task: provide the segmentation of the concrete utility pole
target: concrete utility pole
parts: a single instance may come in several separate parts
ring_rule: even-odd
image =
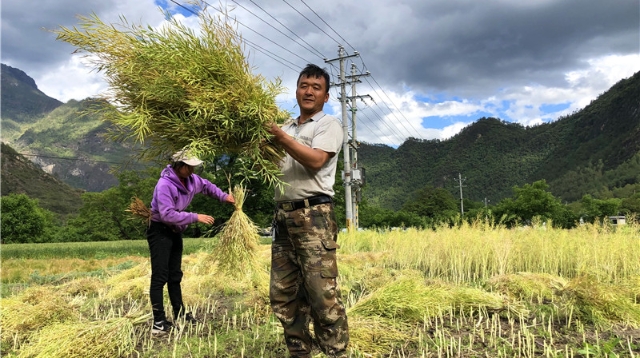
[[[460,202],[461,214],[462,218],[464,216],[463,199],[463,195],[462,186],[463,188],[462,182],[467,179],[466,178],[462,179],[460,172],[457,181],[459,182],[460,198]]]
[[[356,91],[356,83],[361,82],[358,78],[371,75],[368,71],[364,74],[356,74],[356,65],[352,63],[351,66],[351,75],[346,77],[351,81],[352,89],[352,96],[347,98],[350,102],[351,106],[352,134],[351,147],[353,151],[352,170],[352,199],[353,225],[356,230],[359,226],[358,204],[361,197],[361,186],[363,183],[363,174],[359,167],[357,149],[358,151],[356,116],[357,109],[356,100],[365,98],[366,97],[372,99],[370,95],[357,96]]]
[[[347,55],[342,45],[339,45],[338,58],[329,60],[325,59],[325,63],[327,63],[339,60],[340,74],[340,81],[339,85],[341,90],[339,99],[341,103],[342,107],[343,144],[344,168],[345,201],[346,226],[348,231],[353,230],[353,224],[351,182],[351,169],[348,136],[348,123],[346,103],[346,94],[345,61],[347,58],[360,56],[356,50],[353,55]]]

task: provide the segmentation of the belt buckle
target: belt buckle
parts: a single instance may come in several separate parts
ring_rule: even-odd
[[[294,209],[293,204],[292,202],[286,202],[281,204],[281,208],[286,211],[292,211]]]

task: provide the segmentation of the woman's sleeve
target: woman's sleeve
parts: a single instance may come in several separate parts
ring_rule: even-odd
[[[165,188],[164,190],[159,190],[156,195],[157,205],[160,217],[163,222],[179,226],[188,225],[197,222],[198,218],[197,213],[185,212],[176,210],[176,204],[174,200],[173,195],[169,189]]]
[[[198,185],[201,189],[200,191],[201,193],[216,199],[222,202],[225,201],[229,194],[225,192],[219,188],[214,184],[207,180],[198,176],[194,177],[198,183]]]

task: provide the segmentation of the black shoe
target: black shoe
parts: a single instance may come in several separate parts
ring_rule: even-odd
[[[174,327],[173,323],[169,322],[170,321],[162,320],[164,321],[154,322],[152,328],[152,334],[157,335],[166,334],[170,332]]]

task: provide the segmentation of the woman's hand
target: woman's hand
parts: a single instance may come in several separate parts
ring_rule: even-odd
[[[203,223],[208,225],[212,225],[214,222],[214,218],[211,216],[203,214],[197,214],[198,218],[198,222]]]
[[[233,194],[229,193],[229,194],[226,199],[225,201],[228,203],[233,204],[235,204],[235,197],[234,199]]]

